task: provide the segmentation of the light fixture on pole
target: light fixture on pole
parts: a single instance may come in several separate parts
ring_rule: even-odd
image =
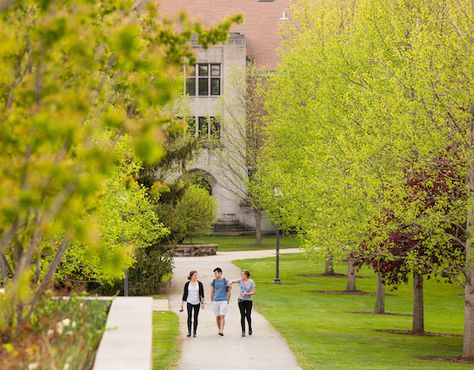
[[[279,275],[279,267],[280,245],[280,235],[279,224],[277,221],[276,226],[276,266],[275,277],[273,281],[273,284],[281,284],[281,281]],[[275,198],[277,200],[277,204],[279,207],[278,197],[282,196],[283,194],[279,186],[274,186],[273,189],[273,194]]]

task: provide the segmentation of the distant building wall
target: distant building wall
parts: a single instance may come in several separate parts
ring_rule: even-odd
[[[241,97],[236,96],[236,90],[231,75],[241,70],[241,79],[245,80],[245,68],[248,59],[253,59],[259,66],[272,70],[276,68],[278,61],[276,50],[280,42],[279,29],[286,22],[288,14],[288,5],[292,0],[259,1],[255,0],[158,0],[160,16],[171,18],[175,17],[182,11],[186,11],[192,20],[198,20],[207,27],[217,24],[227,16],[242,14],[245,20],[244,24],[233,26],[228,42],[221,45],[214,45],[205,50],[194,42],[193,47],[198,64],[221,65],[220,95],[199,96],[199,94],[189,97],[191,114],[195,117],[207,117],[220,115],[220,142],[217,147],[204,147],[198,157],[187,166],[189,171],[204,171],[212,181],[208,181],[212,188],[212,193],[217,202],[219,220],[225,222],[238,221],[245,225],[255,227],[255,218],[252,208],[248,206],[245,198],[246,190],[244,180],[247,175],[243,157],[235,156],[232,170],[224,163],[222,154],[232,156],[238,147],[245,151],[245,138],[235,134],[238,127],[232,126],[239,123],[244,124],[245,112]],[[232,113],[222,109],[222,97],[232,105]],[[267,222],[264,217],[262,224],[262,231],[274,230],[274,226]],[[186,91],[186,82],[183,82],[183,91]],[[196,73],[196,82],[199,79]],[[228,118],[231,113],[233,118]]]
[[[231,32],[238,32],[245,35],[247,43],[247,56],[256,60],[257,64],[274,70],[279,61],[276,51],[280,42],[279,27],[284,25],[288,16],[289,6],[294,0],[256,1],[258,0],[156,0],[159,5],[159,14],[169,17],[177,16],[181,11],[185,11],[193,20],[199,20],[203,25],[208,27],[217,24],[226,17],[238,14],[242,14],[244,18],[244,23],[240,25],[236,25],[232,27]]]

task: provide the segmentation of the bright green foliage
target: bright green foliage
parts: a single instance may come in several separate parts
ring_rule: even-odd
[[[451,140],[466,142],[470,84],[468,36],[469,12],[467,2],[445,1],[421,1],[391,4],[376,0],[316,2],[309,0],[295,6],[282,50],[283,62],[274,80],[275,85],[268,102],[269,139],[261,166],[260,177],[263,185],[259,190],[275,219],[279,215],[284,226],[302,230],[309,245],[338,253],[342,246],[355,246],[367,232],[369,221],[380,214],[386,202],[385,192],[396,192],[399,199],[404,199],[403,171],[408,162],[421,167],[438,151],[444,149]],[[276,202],[271,190],[274,185],[280,186],[280,201]],[[406,220],[418,213],[414,211],[403,213]]]
[[[35,302],[50,282],[58,265],[69,245],[82,244],[98,247],[96,254],[100,256],[117,241],[117,237],[129,237],[120,226],[102,239],[100,227],[114,227],[112,220],[120,214],[122,206],[112,209],[114,194],[105,192],[104,202],[110,206],[102,212],[88,212],[99,207],[106,182],[116,175],[114,157],[116,138],[103,135],[110,128],[130,135],[131,144],[138,157],[146,163],[153,163],[163,155],[164,125],[167,119],[161,108],[180,93],[179,73],[182,64],[194,60],[189,42],[192,33],[197,33],[199,41],[203,44],[225,40],[231,23],[241,18],[235,17],[208,31],[183,19],[183,30],[177,33],[171,23],[161,21],[156,6],[151,3],[134,7],[132,1],[120,0],[87,1],[79,0],[74,2],[25,0],[8,2],[0,7],[0,148],[0,264],[3,280],[8,279],[7,296],[11,303],[12,310],[0,327],[13,326],[30,315]],[[53,259],[46,269],[36,270],[35,284],[30,291],[32,265],[43,256],[43,250]],[[136,187],[122,209],[130,208],[129,203],[143,197]],[[116,267],[122,262],[115,256],[111,256],[112,266]],[[133,208],[137,212],[142,210],[143,202]],[[122,183],[118,181],[115,190],[122,191]],[[132,218],[127,223],[134,224],[139,220]],[[2,257],[8,255],[8,264]],[[22,310],[25,305],[31,309]]]
[[[187,184],[183,193],[174,204],[174,202],[158,205],[157,212],[160,219],[171,231],[172,241],[177,242],[182,242],[186,237],[190,237],[208,234],[212,230],[212,225],[216,218],[216,203],[212,196],[204,189],[192,184]]]
[[[124,276],[124,270],[131,266],[139,252],[138,248],[143,249],[157,244],[157,243],[170,232],[159,222],[153,206],[149,200],[145,189],[134,180],[137,175],[141,165],[131,147],[129,136],[122,136],[116,144],[116,169],[107,182],[103,193],[98,195],[98,202],[96,210],[101,233],[100,246],[92,245],[74,244],[69,247],[62,262],[55,276],[61,281],[72,279],[84,281],[96,281],[100,283],[111,283],[115,280]]]
[[[281,49],[283,61],[275,78],[268,102],[268,139],[259,174],[262,185],[258,190],[273,217],[287,228],[297,228],[309,247],[321,251],[330,251],[337,256],[355,248],[367,235],[371,221],[379,220],[389,208],[402,224],[419,223],[429,239],[423,244],[428,248],[438,247],[452,238],[440,229],[442,218],[461,211],[468,215],[470,208],[466,201],[451,203],[440,197],[436,206],[425,212],[423,202],[404,203],[410,191],[405,185],[405,173],[423,171],[443,151],[450,147],[460,147],[461,157],[467,159],[454,171],[464,177],[473,153],[469,132],[471,128],[473,87],[472,78],[472,5],[467,1],[445,0],[422,0],[389,2],[381,0],[318,1],[303,0],[292,8],[292,19],[285,31],[287,38]],[[280,186],[278,201],[272,193],[274,185]],[[463,220],[463,216],[455,215],[451,221]]]

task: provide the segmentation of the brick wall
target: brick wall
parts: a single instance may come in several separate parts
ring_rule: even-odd
[[[166,17],[173,17],[183,10],[187,12],[193,20],[200,20],[203,25],[208,26],[214,25],[225,17],[230,15],[241,14],[244,16],[244,24],[234,26],[230,31],[243,33],[247,41],[247,52],[248,56],[255,59],[258,65],[272,69],[278,64],[278,58],[276,52],[280,39],[278,32],[279,27],[284,26],[285,21],[280,19],[284,11],[288,15],[288,5],[290,0],[276,0],[273,2],[257,2],[257,0],[156,0],[160,8],[160,13]]]

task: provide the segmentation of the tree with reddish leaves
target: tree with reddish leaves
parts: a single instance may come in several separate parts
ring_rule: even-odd
[[[405,187],[403,196],[389,190],[391,205],[384,210],[379,218],[373,221],[369,238],[361,245],[356,257],[358,265],[366,264],[371,266],[378,275],[378,283],[375,313],[384,313],[384,287],[386,283],[394,288],[403,283],[407,283],[412,275],[414,287],[413,333],[424,333],[423,278],[437,277],[451,283],[458,282],[462,284],[461,275],[465,260],[464,242],[466,238],[464,205],[467,199],[466,181],[460,166],[462,162],[461,155],[455,149],[450,148],[430,161],[427,168],[419,168],[415,162],[405,172]]]

